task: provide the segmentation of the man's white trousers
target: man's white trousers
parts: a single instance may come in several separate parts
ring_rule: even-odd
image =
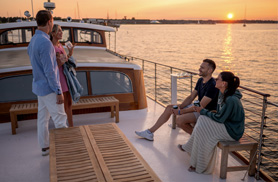
[[[54,92],[45,96],[38,96],[38,115],[37,126],[38,138],[39,144],[41,148],[45,148],[49,147],[49,125],[50,115],[54,123],[55,127],[56,128],[66,128],[67,126],[66,121],[67,123],[67,116],[64,109],[64,104],[57,104],[57,96]]]

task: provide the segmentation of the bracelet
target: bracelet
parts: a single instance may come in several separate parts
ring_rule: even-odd
[[[182,115],[180,113],[180,108],[178,111],[178,115]]]

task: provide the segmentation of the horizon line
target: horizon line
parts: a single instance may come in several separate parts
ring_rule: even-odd
[[[72,18],[72,20],[76,20],[91,19],[95,19],[112,20],[133,20],[133,21],[138,20],[148,20],[167,21],[274,21],[278,22],[278,20],[260,19],[216,19],[218,20],[214,19],[147,19],[149,18],[141,19],[136,19],[134,16],[134,19],[133,18],[127,19],[122,18],[120,19],[116,19],[98,18],[89,18],[88,17],[80,19],[76,18]],[[0,16],[0,18],[22,18],[27,19],[27,17],[13,16],[7,17],[3,16]],[[59,16],[55,16],[52,18],[61,19],[67,19],[67,17],[65,18],[63,18]],[[31,17],[28,19],[36,19],[32,17]]]

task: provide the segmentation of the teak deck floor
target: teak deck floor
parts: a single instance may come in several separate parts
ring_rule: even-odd
[[[121,131],[115,123],[108,123],[110,124],[88,125],[63,129],[55,129],[50,131],[50,182],[61,181],[138,181],[161,181]]]

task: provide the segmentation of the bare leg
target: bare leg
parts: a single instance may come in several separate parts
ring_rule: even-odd
[[[72,111],[72,99],[70,94],[68,90],[67,92],[63,92],[64,96],[64,103],[65,111],[67,115],[68,123],[69,127],[73,127]]]
[[[195,124],[196,122],[196,118],[194,114],[192,113],[188,113],[177,117],[176,123],[178,127],[182,129],[186,132],[190,134],[192,133],[193,129],[192,125],[190,124]]]
[[[153,133],[165,123],[168,121],[172,113],[172,109],[173,105],[168,105],[165,109],[164,111],[157,121],[149,130],[149,131]]]

